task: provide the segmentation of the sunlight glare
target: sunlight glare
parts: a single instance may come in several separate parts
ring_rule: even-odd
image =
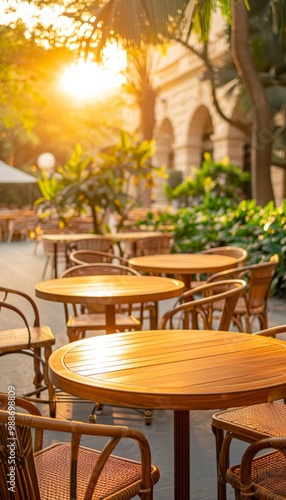
[[[88,100],[96,97],[100,99],[113,91],[124,83],[125,79],[121,72],[126,68],[126,55],[123,50],[119,50],[116,45],[109,45],[104,52],[102,65],[93,62],[81,60],[65,68],[59,80],[61,91],[67,94],[77,100]]]

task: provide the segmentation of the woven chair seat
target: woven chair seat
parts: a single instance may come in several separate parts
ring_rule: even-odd
[[[67,322],[67,328],[83,328],[87,330],[100,329],[106,329],[106,321],[105,314],[97,313],[99,314],[80,314],[76,316],[70,317]],[[130,329],[134,329],[141,330],[141,322],[131,315],[116,313],[116,329]]]
[[[27,349],[31,347],[35,348],[39,347],[43,347],[44,344],[48,344],[52,345],[55,344],[55,339],[49,327],[47,326],[42,326],[40,327],[30,327],[31,339],[30,343],[27,329],[25,328],[1,330],[1,335],[0,352],[14,352],[18,350]]]
[[[251,468],[252,483],[251,488],[253,495],[246,498],[254,498],[262,500],[281,500],[286,498],[286,458],[283,453],[276,451],[260,456],[253,460]],[[238,492],[242,491],[241,482],[241,466],[234,466],[227,470],[227,480],[234,488]]]
[[[212,430],[215,436],[216,444],[217,474],[218,500],[226,500],[226,473],[229,466],[230,447],[233,439],[241,440],[245,442],[252,443],[265,438],[286,436],[286,402],[284,397],[284,404],[269,402],[232,409],[220,411],[213,415],[212,424]],[[286,325],[281,325],[253,333],[253,335],[257,335],[276,338],[279,335],[285,335],[286,331]]]
[[[59,498],[59,491],[61,500],[70,500],[69,478],[70,462],[70,445],[65,443],[58,443],[35,454],[34,457],[41,496],[44,499],[54,499]],[[92,496],[92,500],[99,500],[105,498],[112,498],[112,495],[117,495],[120,490],[128,488],[130,496],[126,494],[126,499],[131,498],[140,492],[141,472],[141,464],[138,462],[124,459],[116,456],[111,456],[107,462],[98,483],[96,490]],[[78,460],[77,479],[77,500],[83,499],[85,494],[89,478],[93,470],[94,464],[99,456],[99,452],[84,447],[80,447]],[[152,465],[152,484],[155,484],[159,478],[158,469]]]

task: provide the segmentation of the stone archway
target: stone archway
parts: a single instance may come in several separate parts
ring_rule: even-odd
[[[213,153],[213,145],[211,137],[213,133],[213,124],[211,116],[206,106],[202,105],[197,108],[192,117],[189,127],[188,131],[187,148],[188,148],[187,155],[187,160],[188,168],[193,165],[198,168],[200,167],[202,162],[204,153],[206,152]]]

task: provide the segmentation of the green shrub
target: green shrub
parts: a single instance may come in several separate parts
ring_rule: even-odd
[[[235,206],[229,199],[213,198],[209,207],[205,199],[203,204],[181,209],[174,213],[168,212],[163,213],[158,216],[150,216],[140,223],[154,225],[155,229],[163,225],[173,227],[174,244],[172,250],[176,253],[193,253],[209,248],[227,245],[234,245],[247,249],[249,256],[248,263],[252,264],[264,260],[268,260],[274,254],[279,254],[279,262],[273,283],[272,292],[276,295],[286,296],[286,199],[280,207],[275,207],[273,201],[264,207],[256,205],[255,200],[244,200]]]

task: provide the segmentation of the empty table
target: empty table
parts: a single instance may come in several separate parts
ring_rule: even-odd
[[[226,408],[270,401],[285,397],[286,387],[286,353],[285,342],[271,338],[233,332],[182,330],[155,330],[149,331],[121,333],[82,340],[62,347],[53,352],[49,359],[49,372],[52,383],[60,389],[89,400],[99,400],[110,404],[134,407],[174,410],[174,492],[176,500],[189,500],[190,494],[190,431],[189,410]]]

